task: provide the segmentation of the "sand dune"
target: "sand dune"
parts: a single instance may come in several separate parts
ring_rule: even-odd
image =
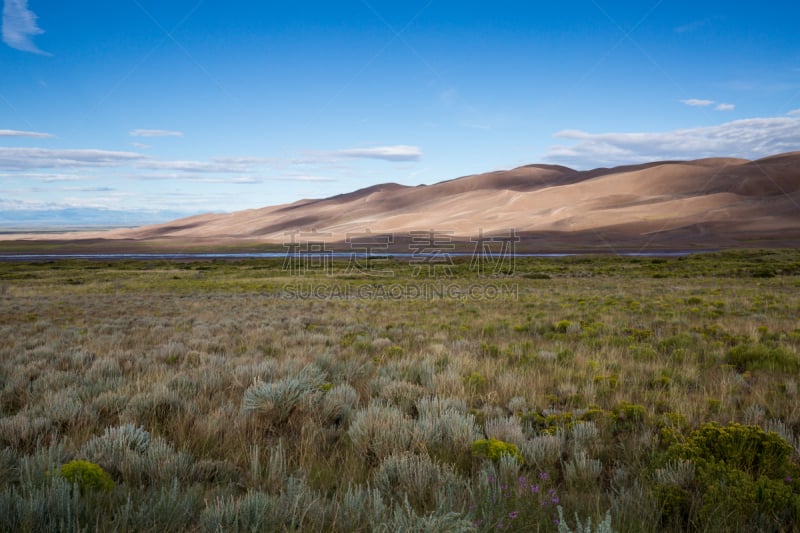
[[[289,232],[314,230],[330,234],[328,241],[344,240],[348,232],[390,232],[400,236],[414,230],[451,231],[458,238],[468,238],[478,233],[506,233],[512,228],[523,235],[546,237],[563,245],[589,246],[610,238],[613,242],[644,243],[667,247],[724,246],[752,243],[800,243],[800,151],[752,161],[730,158],[672,161],[581,171],[553,165],[529,165],[509,170],[473,175],[425,186],[413,187],[387,183],[320,200],[309,200],[221,215],[202,215],[158,225],[88,234],[64,234],[59,238],[80,238],[232,242],[287,242]]]

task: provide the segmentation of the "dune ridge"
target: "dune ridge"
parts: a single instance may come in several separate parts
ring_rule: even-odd
[[[581,171],[555,165],[528,165],[508,170],[471,175],[430,185],[409,186],[388,182],[328,198],[222,214],[204,214],[162,224],[85,234],[63,234],[56,238],[201,241],[286,243],[289,231],[315,231],[330,234],[329,241],[343,241],[349,232],[388,232],[400,235],[416,230],[447,231],[465,240],[482,230],[485,234],[506,233],[513,228],[518,234],[584,244],[609,238],[609,242],[645,240],[671,246],[720,245],[776,240],[800,241],[800,151],[772,156],[755,161],[731,158],[702,159],[693,161],[667,161]]]

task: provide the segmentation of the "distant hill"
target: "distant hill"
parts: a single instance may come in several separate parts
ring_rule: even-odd
[[[652,246],[673,248],[790,245],[800,244],[800,151],[752,161],[719,158],[690,161],[667,161],[585,171],[550,165],[529,165],[509,170],[473,175],[425,186],[406,186],[388,183],[320,200],[310,200],[225,214],[205,214],[159,224],[92,234],[94,238],[218,243],[255,242],[284,243],[289,231],[314,229],[331,234],[329,241],[344,240],[347,232],[390,232],[401,237],[410,231],[431,229],[453,232],[454,238],[466,239],[479,233],[506,233],[512,228],[537,247]]]

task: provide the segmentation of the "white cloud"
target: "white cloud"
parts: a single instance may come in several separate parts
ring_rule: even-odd
[[[331,152],[331,155],[340,157],[362,159],[378,159],[390,161],[414,161],[419,160],[422,156],[422,152],[420,148],[415,146],[401,145],[389,146],[367,148],[360,148],[340,150]]]
[[[2,17],[2,37],[4,42],[9,46],[18,50],[43,55],[51,55],[39,49],[33,41],[33,37],[45,33],[36,24],[37,17],[33,12],[28,9],[27,0],[5,0]]]
[[[718,111],[730,111],[734,110],[736,106],[733,104],[724,103],[720,103],[714,108]]]
[[[94,167],[118,166],[129,164],[144,159],[142,154],[131,152],[111,151],[95,149],[68,149],[16,148],[0,147],[0,170],[15,170],[61,168]]]
[[[152,146],[150,145],[145,144],[137,142],[134,142],[130,145],[138,149],[142,150],[146,150],[152,148]]]
[[[715,103],[713,100],[701,99],[685,99],[680,101],[688,106],[699,107],[703,107],[711,105]]]
[[[662,160],[683,160],[710,157],[739,157],[753,159],[800,149],[800,118],[788,117],[740,119],[715,126],[660,132],[626,133],[606,133],[594,134],[576,130],[567,130],[556,133],[556,137],[577,142],[571,146],[559,145],[548,148],[544,160],[586,168],[593,168],[599,166],[638,163]]]
[[[13,130],[5,129],[0,129],[0,137],[16,137],[39,138],[52,138],[55,137],[51,134],[38,132],[26,131]]]
[[[152,129],[135,129],[131,131],[130,130],[129,135],[135,137],[182,137],[184,136],[183,132],[177,131],[166,130]]]
[[[789,111],[787,114],[791,116],[800,116],[800,109],[794,109],[796,110]]]

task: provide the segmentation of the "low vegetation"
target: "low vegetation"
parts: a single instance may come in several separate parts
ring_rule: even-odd
[[[381,262],[395,277],[383,278],[348,270],[345,261],[333,263],[333,271],[289,276],[280,260],[0,263],[0,531],[682,531],[788,531],[800,529],[800,377],[800,253],[793,251],[743,251],[670,258],[580,257],[519,259],[511,275],[479,277],[458,259],[449,277],[419,277],[400,259]]]

